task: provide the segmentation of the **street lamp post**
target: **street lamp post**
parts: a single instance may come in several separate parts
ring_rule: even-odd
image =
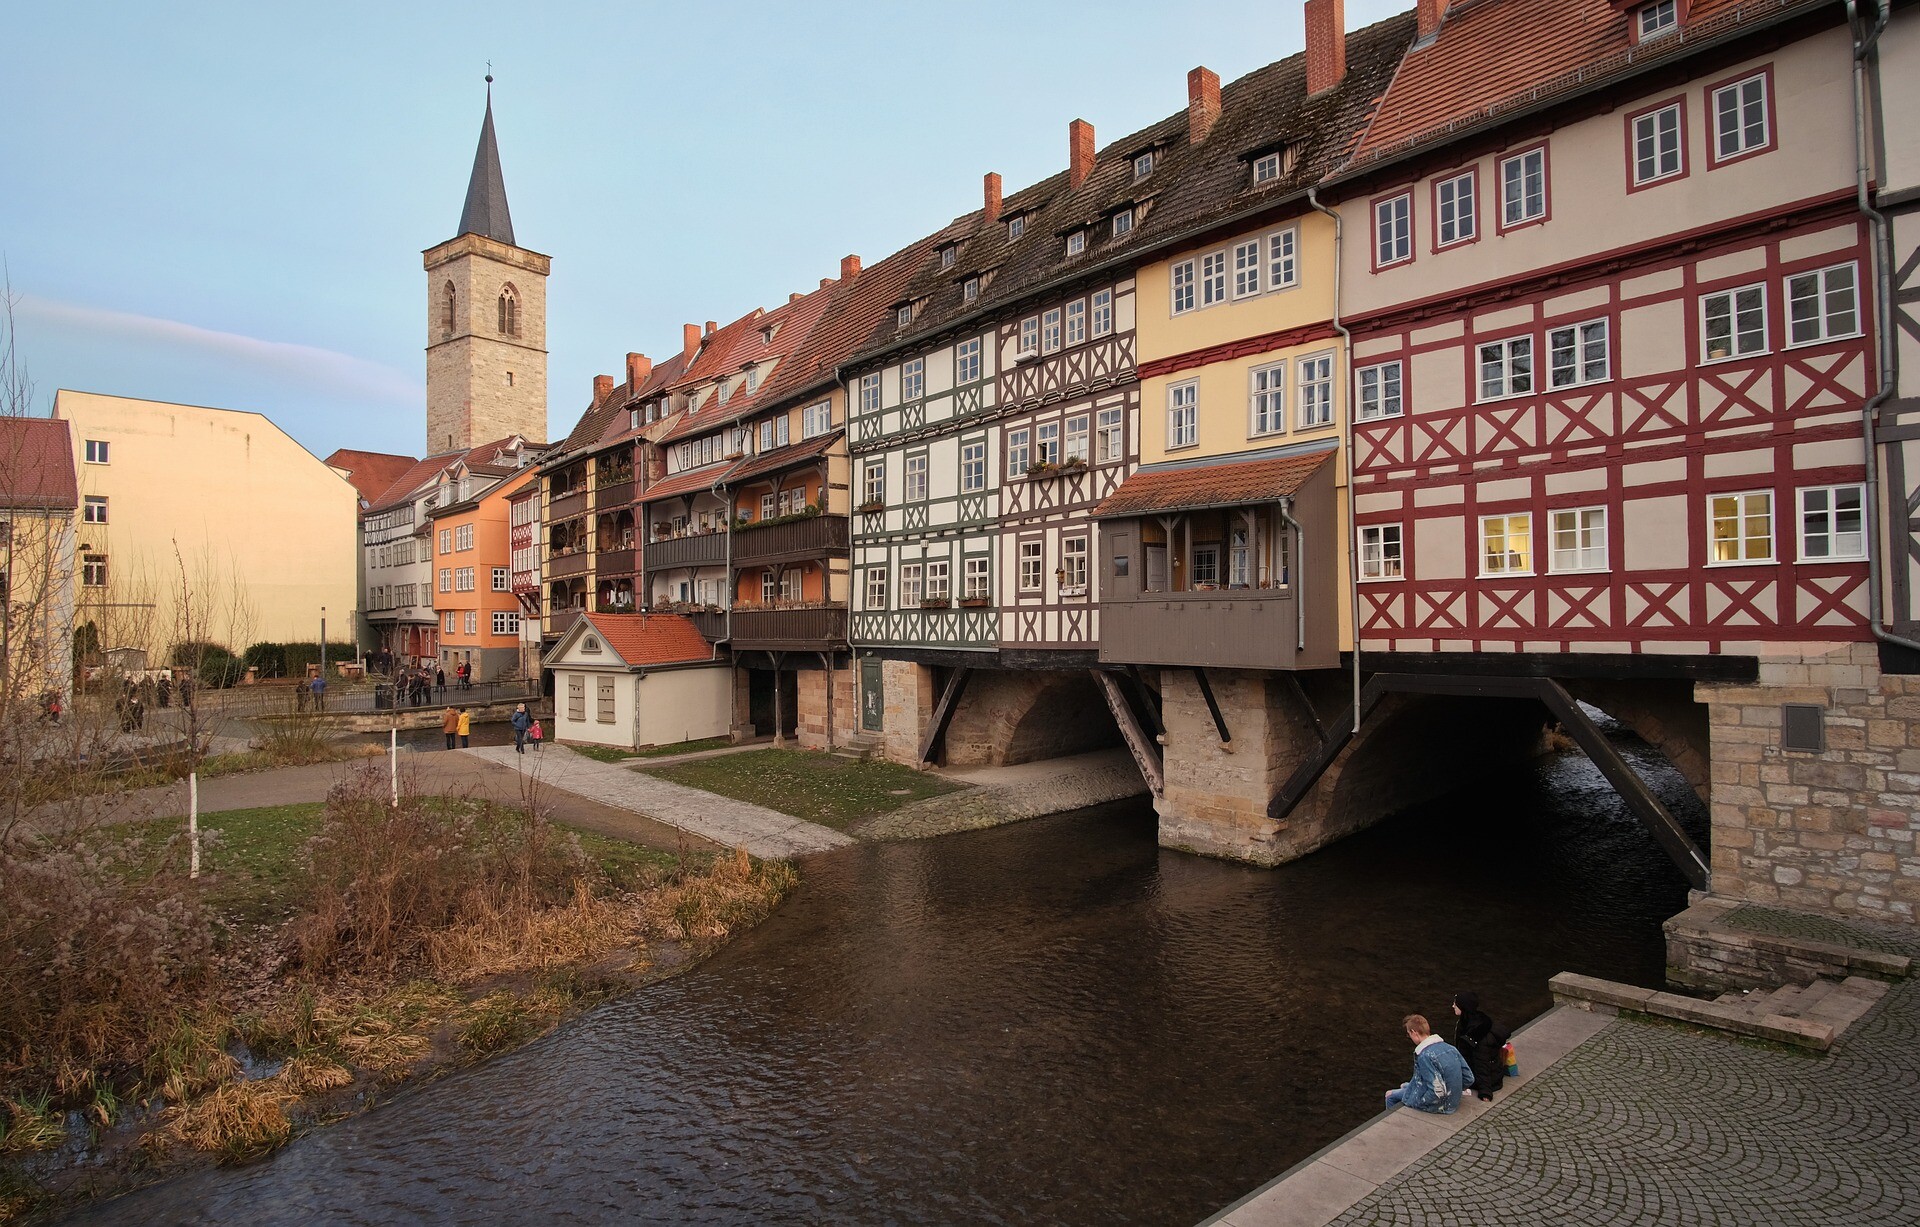
[[[326,606],[321,606],[320,611],[320,630],[319,663],[320,675],[324,680],[327,662]]]

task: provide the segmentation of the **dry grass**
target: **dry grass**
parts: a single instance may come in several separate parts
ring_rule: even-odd
[[[61,1112],[51,1107],[49,1097],[43,1095],[36,1098],[0,1101],[6,1111],[5,1128],[0,1128],[0,1151],[34,1151],[54,1148],[64,1142],[66,1134]]]
[[[276,1077],[283,1087],[292,1094],[303,1096],[349,1086],[356,1078],[350,1069],[323,1056],[300,1056],[289,1059]]]
[[[766,918],[797,882],[797,874],[786,862],[753,862],[744,849],[736,848],[730,856],[717,857],[706,874],[677,878],[645,896],[640,905],[645,934],[707,947],[725,939],[737,928],[750,927]]]
[[[183,1145],[199,1152],[218,1155],[224,1162],[240,1162],[271,1152],[291,1138],[292,1124],[284,1109],[294,1094],[276,1079],[227,1083],[188,1103],[169,1108],[162,1115],[161,1129],[149,1137],[163,1143]]]

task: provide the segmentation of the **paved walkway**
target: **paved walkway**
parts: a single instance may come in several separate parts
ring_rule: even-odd
[[[1581,1224],[1765,1224],[1769,1227],[1866,1227],[1920,1222],[1920,995],[1920,980],[1894,984],[1878,1006],[1820,1057],[1749,1043],[1716,1033],[1556,1009],[1522,1032],[1515,1042],[1525,1077],[1490,1106],[1472,1104],[1452,1119],[1402,1110],[1384,1114],[1209,1221],[1236,1227],[1318,1227]],[[1920,954],[1920,934],[1881,929],[1882,937]]]
[[[516,770],[549,786],[604,804],[631,811],[726,846],[744,846],[751,854],[764,858],[784,858],[844,846],[855,841],[833,829],[756,805],[679,785],[616,765],[599,762],[555,744],[541,750],[517,755],[512,747],[471,747],[461,753]]]
[[[934,774],[969,787],[965,790],[909,804],[897,810],[862,820],[856,827],[861,838],[883,840],[916,838],[974,829],[1074,810],[1145,794],[1148,789],[1128,751],[1118,748],[1013,766],[943,769]]]

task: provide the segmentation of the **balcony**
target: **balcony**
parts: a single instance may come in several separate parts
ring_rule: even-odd
[[[546,615],[544,622],[544,635],[555,637],[565,634],[584,611],[577,607],[571,607],[566,609],[551,611]]]
[[[730,645],[736,650],[823,650],[846,643],[848,613],[843,606],[817,606],[802,608],[735,609],[732,613]]]
[[[550,554],[545,565],[545,578],[549,580],[584,575],[587,569],[589,554],[583,549],[577,549],[565,554]]]
[[[630,473],[622,480],[612,481],[596,486],[595,507],[600,510],[631,505],[635,491]]]
[[[711,643],[716,643],[725,639],[727,634],[727,613],[723,611],[698,610],[687,614],[702,635]]]
[[[1100,660],[1108,663],[1272,670],[1326,668],[1338,665],[1338,646],[1333,640],[1329,619],[1311,620],[1304,652],[1296,647],[1300,631],[1295,594],[1289,589],[1254,589],[1142,594],[1138,599],[1102,602]]]
[[[632,548],[613,548],[598,551],[595,555],[594,569],[597,576],[609,576],[630,575],[635,572],[640,552]]]
[[[583,513],[586,509],[586,491],[583,487],[564,494],[555,494],[548,503],[546,518],[548,522],[556,522]]]
[[[743,527],[735,532],[734,561],[737,566],[773,565],[834,555],[845,556],[849,547],[849,522],[845,517],[824,514],[758,528]]]
[[[701,566],[705,565],[724,566],[727,559],[727,533],[714,531],[651,541],[646,544],[644,554],[646,570],[651,573],[664,568]]]

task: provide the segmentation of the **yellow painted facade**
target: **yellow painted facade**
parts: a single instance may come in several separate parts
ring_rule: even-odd
[[[238,652],[253,642],[315,641],[324,607],[335,639],[353,627],[357,593],[356,538],[357,493],[350,484],[261,414],[59,390],[53,414],[72,423],[75,468],[82,500],[105,498],[104,521],[79,523],[76,553],[76,622],[97,621],[120,646],[144,647],[157,654],[188,635],[211,639]],[[192,594],[191,608],[183,608],[182,591]]]

